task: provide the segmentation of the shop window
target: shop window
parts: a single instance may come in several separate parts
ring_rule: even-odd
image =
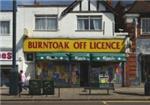
[[[77,19],[77,30],[86,31],[91,31],[102,30],[102,17],[100,16],[78,16]]]
[[[35,16],[35,30],[44,31],[53,31],[57,30],[57,16],[41,16],[37,15],[39,16]]]
[[[6,35],[10,34],[10,22],[8,21],[0,21],[0,35]]]
[[[34,54],[32,53],[27,53],[26,56],[26,60],[29,61],[33,61],[34,57]]]
[[[144,34],[150,34],[150,18],[142,18],[141,20],[142,30],[142,34],[146,35]]]
[[[35,70],[36,75],[36,79],[41,79],[41,80],[45,79],[54,80],[56,87],[59,86],[63,87],[70,86],[77,86],[75,85],[79,86],[80,82],[80,76],[79,65],[77,64],[71,64],[71,67],[70,67],[68,62],[51,61],[47,61],[43,60],[41,61],[36,61],[36,72]]]

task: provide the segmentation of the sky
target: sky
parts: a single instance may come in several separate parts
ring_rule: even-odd
[[[12,10],[12,1],[14,0],[0,0],[0,10]],[[61,3],[68,2],[75,1],[73,0],[36,0],[43,3],[46,3],[47,5],[47,2],[52,1],[50,2],[56,3],[60,3],[60,2],[57,1],[61,1]],[[35,0],[17,0],[17,4],[32,4],[34,1]],[[131,2],[135,0],[127,0],[129,1],[125,0],[121,0],[125,2],[123,3],[133,3]],[[116,1],[118,0],[114,0],[112,1]]]
[[[12,8],[12,1],[14,0],[0,0],[0,10],[11,10]],[[34,2],[34,0],[16,0],[17,2],[17,4],[33,4]],[[50,2],[48,1],[54,2],[58,2],[59,1],[64,2],[68,1],[66,2],[70,1],[70,2],[74,0],[37,0],[37,1],[45,3],[43,2]]]

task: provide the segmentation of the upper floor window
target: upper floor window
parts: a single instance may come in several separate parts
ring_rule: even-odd
[[[38,16],[39,15],[35,16],[35,30],[48,31],[57,30],[57,16],[48,16],[50,15],[43,16],[45,15],[41,16],[40,15]]]
[[[6,35],[10,34],[10,22],[8,21],[0,21],[0,35]]]
[[[142,30],[142,34],[150,34],[150,18],[142,18],[141,20]]]
[[[102,30],[102,17],[100,16],[78,16],[77,19],[77,29],[80,30],[87,31],[85,30],[90,31]]]

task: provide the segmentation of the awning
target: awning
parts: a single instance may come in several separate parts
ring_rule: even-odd
[[[81,61],[90,61],[90,53],[70,53],[70,60]]]
[[[36,59],[39,60],[69,60],[68,53],[37,53],[36,55]]]
[[[126,55],[123,53],[36,53],[36,59],[39,60],[65,60],[80,61],[91,61],[89,60],[94,61],[126,61]]]
[[[94,61],[126,61],[126,57],[124,53],[92,53],[91,56],[91,60]]]

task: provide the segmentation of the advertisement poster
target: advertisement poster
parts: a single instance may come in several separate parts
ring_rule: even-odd
[[[65,85],[68,85],[69,83],[69,65],[68,67],[67,63],[63,63],[57,64],[54,62],[43,61],[39,61],[36,66],[36,75],[37,79],[46,80],[44,79],[54,80],[56,86],[57,85],[61,86]]]

